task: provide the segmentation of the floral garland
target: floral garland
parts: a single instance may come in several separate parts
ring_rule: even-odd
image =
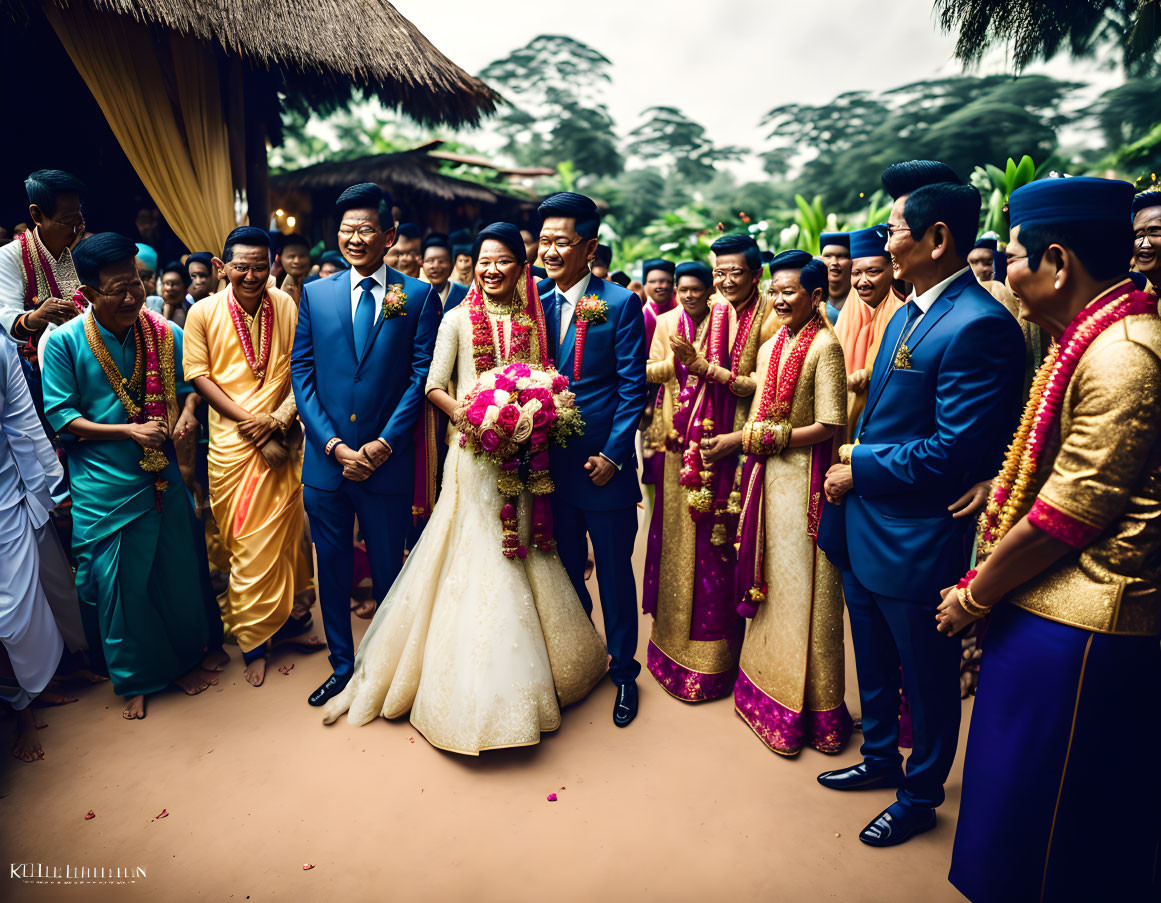
[[[980,518],[979,560],[988,555],[1026,511],[1030,488],[1043,453],[1058,423],[1066,390],[1085,351],[1105,329],[1127,316],[1156,311],[1158,300],[1133,289],[1132,283],[1123,283],[1107,294],[1094,300],[1070,323],[1058,342],[1054,341],[1032,384],[1029,399],[1013,440],[1008,449],[1001,469],[994,482],[987,505]]]
[[[539,340],[536,357],[540,366],[547,367],[547,349],[543,340],[545,324],[543,312],[529,270],[526,266],[523,300],[519,293],[511,306],[497,310],[512,317],[512,327],[507,349],[503,357],[505,362],[515,359],[520,359],[533,364],[532,341],[533,326],[538,329]],[[466,301],[468,308],[472,334],[473,360],[477,376],[495,368],[498,364],[496,349],[496,337],[484,297],[477,284],[473,283]]]
[[[90,349],[97,360],[110,387],[124,408],[130,423],[159,422],[169,427],[169,406],[176,407],[176,391],[173,335],[164,318],[142,308],[134,327],[137,352],[134,372],[129,379],[122,377],[100,335],[94,314],[90,313],[85,322],[85,334]],[[161,511],[163,493],[168,489],[168,482],[160,476],[169,462],[161,449],[143,448],[141,470],[158,474],[154,484],[156,508]],[[128,395],[127,385],[144,398],[140,406]]]
[[[783,325],[776,337],[758,407],[745,430],[743,451],[749,454],[741,483],[745,495],[738,527],[738,565],[735,582],[738,588],[747,587],[738,606],[738,613],[744,617],[753,617],[767,596],[764,565],[766,523],[763,491],[765,463],[768,455],[780,452],[788,442],[792,431],[789,422],[793,399],[805,359],[814,339],[822,328],[822,317],[816,312],[797,334],[784,366],[779,367],[790,327]],[[808,534],[818,526],[808,518]]]
[[[607,319],[608,309],[607,303],[594,293],[580,298],[576,305],[574,315],[577,321],[575,338],[573,376],[574,381],[580,378],[587,332],[590,324],[598,324],[603,322]]]
[[[708,376],[689,380],[695,385],[699,385],[698,400],[705,399],[701,405],[696,400],[692,406],[700,416],[687,415],[690,419],[686,436],[686,446],[682,456],[682,467],[679,478],[679,484],[687,488],[687,503],[692,519],[697,520],[703,515],[711,513],[714,505],[713,472],[702,460],[700,450],[702,439],[714,436],[715,427],[714,412],[711,397],[706,391],[709,381]],[[706,349],[706,358],[711,363],[717,363],[717,359],[725,357],[725,342],[728,338],[728,307],[720,304],[711,308],[709,334]]]
[[[751,300],[737,325],[735,341],[731,355],[731,374],[738,376],[740,363],[754,323],[756,319],[756,313],[759,305],[757,296],[758,292],[756,287],[751,296]]]
[[[407,297],[402,285],[398,283],[388,286],[381,308],[381,313],[384,320],[391,319],[407,315],[406,307]]]
[[[244,311],[234,296],[233,287],[228,288],[227,305],[233,325],[242,347],[245,359],[255,378],[260,382],[264,380],[269,359],[272,340],[272,331],[274,316],[273,304],[268,292],[264,292],[258,314],[261,319],[260,350],[256,357]]]

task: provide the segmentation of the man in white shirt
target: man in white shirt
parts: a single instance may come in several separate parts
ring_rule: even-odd
[[[0,643],[4,652],[0,660],[0,696],[17,712],[18,734],[12,755],[29,763],[44,756],[29,703],[49,684],[64,651],[64,642],[41,584],[37,532],[51,527],[48,513],[56,506],[52,495],[64,475],[34,408],[14,343],[0,336]]]

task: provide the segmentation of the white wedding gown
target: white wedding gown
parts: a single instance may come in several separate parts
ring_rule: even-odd
[[[380,715],[396,719],[410,712],[412,723],[434,747],[474,756],[482,750],[536,744],[542,733],[560,727],[560,707],[583,698],[608,670],[605,645],[587,616],[555,551],[533,551],[529,545],[530,495],[524,492],[519,501],[521,542],[530,548],[526,560],[506,558],[502,553],[496,466],[451,441],[440,495],[426,527],[360,643],[350,684],[324,707],[324,723],[332,723],[345,711],[352,723],[363,725]],[[445,315],[440,326],[426,389],[449,387],[454,368],[461,400],[476,381],[468,306],[465,302]],[[512,324],[507,316],[490,316],[497,350],[506,347]]]

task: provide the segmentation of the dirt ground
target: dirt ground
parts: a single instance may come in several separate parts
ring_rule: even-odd
[[[899,848],[876,850],[858,843],[857,832],[894,798],[891,790],[848,794],[826,791],[815,782],[817,772],[857,761],[858,734],[841,757],[829,758],[809,749],[789,760],[767,751],[725,700],[691,706],[668,697],[645,671],[640,680],[640,715],[627,730],[611,724],[614,687],[607,681],[564,714],[562,728],[535,747],[497,751],[476,759],[435,751],[406,721],[324,727],[305,697],[330,673],[325,654],[274,656],[263,688],[246,685],[237,648],[229,647],[233,659],[218,686],[193,699],[174,691],[152,698],[145,721],[125,723],[110,685],[80,689],[78,704],[39,710],[46,758],[30,766],[0,755],[0,859],[10,873],[0,877],[0,900],[263,901],[307,900],[506,901],[822,901],[917,903],[962,900],[946,881],[959,798],[963,740],[936,829]],[[34,877],[39,863],[40,869],[120,868],[131,877],[84,885]],[[848,703],[857,717],[856,676],[848,647]],[[639,660],[643,661],[650,621],[642,618]],[[0,730],[7,751],[13,726],[9,717]],[[636,549],[640,569],[645,530]]]

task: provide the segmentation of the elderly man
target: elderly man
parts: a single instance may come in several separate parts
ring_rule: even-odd
[[[205,651],[211,635],[206,607],[194,547],[192,506],[173,457],[172,440],[192,430],[196,422],[193,395],[181,368],[182,330],[144,309],[145,294],[135,266],[136,245],[127,238],[111,232],[88,237],[76,247],[75,265],[90,310],[49,335],[43,346],[43,372],[46,415],[54,430],[76,437],[69,450],[76,584],[87,626],[91,628],[90,649],[102,649],[115,692],[128,699],[122,716],[131,720],[145,717],[145,697],[175,683],[192,696],[218,681],[212,670],[222,665],[221,649]]]
[[[1018,410],[1024,354],[1021,330],[1008,312],[979,285],[965,259],[978,223],[981,197],[946,165],[932,161],[911,161],[886,168],[882,184],[895,201],[888,223],[888,245],[895,276],[915,284],[915,297],[891,320],[876,359],[867,402],[854,445],[840,448],[840,462],[828,470],[818,545],[841,571],[857,666],[863,721],[862,762],[819,775],[818,782],[835,791],[898,786],[898,801],[874,818],[858,836],[871,846],[893,846],[933,827],[956,750],[960,716],[960,642],[931,630],[935,594],[966,571],[971,523],[948,510],[995,468]],[[898,745],[900,671],[914,726],[913,748],[904,777]]]
[[[1011,193],[1010,282],[1025,315],[1050,333],[1057,343],[1042,366],[984,513],[977,568],[942,593],[939,628],[952,635],[978,617],[991,613],[964,768],[963,791],[949,879],[971,901],[1074,900],[1158,900],[1161,896],[1156,852],[1161,846],[1161,786],[1152,778],[1161,725],[1151,714],[1161,677],[1161,527],[1156,515],[1161,502],[1161,331],[1156,297],[1136,290],[1126,271],[1132,186],[1125,182],[1079,177],[1038,180]]]
[[[293,640],[304,652],[322,648],[321,641],[301,639],[311,626],[309,615],[300,621],[291,618],[303,521],[302,488],[297,470],[292,464],[292,447],[301,440],[290,382],[290,359],[298,308],[289,294],[267,287],[271,251],[268,233],[250,226],[232,230],[215,265],[226,276],[228,287],[192,307],[186,323],[183,357],[185,375],[210,407],[209,499],[230,564],[228,588],[219,603],[226,626],[243,652],[246,680],[255,687],[265,682],[267,644]]]
[[[83,296],[78,296],[79,283],[70,250],[84,232],[85,226],[82,203],[86,188],[78,178],[58,170],[39,170],[29,175],[25,182],[29,215],[34,228],[19,234],[16,240],[0,247],[0,328],[21,346],[21,354],[33,363],[35,375],[39,343],[42,338],[58,326],[76,317],[87,302]],[[40,405],[39,377],[30,382],[35,404]]]
[[[1136,271],[1144,275],[1148,282],[1145,290],[1154,295],[1161,294],[1161,191],[1147,191],[1137,195],[1133,200],[1131,209],[1133,232],[1133,265]]]

